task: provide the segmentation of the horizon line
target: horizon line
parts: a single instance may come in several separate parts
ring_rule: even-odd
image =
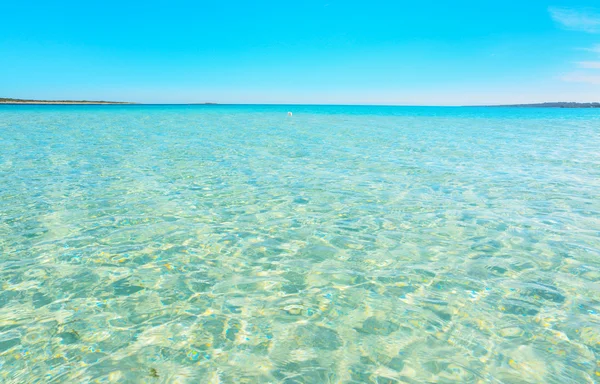
[[[0,98],[0,105],[122,105],[120,106],[129,105],[150,106],[155,105],[170,106],[186,105],[209,106],[324,106],[389,107],[445,107],[449,108],[466,107],[507,107],[530,106],[541,106],[549,104],[578,105],[596,105],[600,103],[596,101],[583,102],[565,101],[550,101],[502,104],[490,103],[492,104],[472,104],[450,105],[428,104],[377,104],[349,103],[268,103],[237,103],[199,102],[179,102],[175,103],[153,102],[108,101],[98,100],[47,100],[25,99]]]

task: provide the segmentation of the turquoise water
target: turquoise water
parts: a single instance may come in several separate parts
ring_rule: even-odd
[[[63,382],[190,383],[593,383],[600,379],[600,110],[277,106],[0,106],[0,383]]]

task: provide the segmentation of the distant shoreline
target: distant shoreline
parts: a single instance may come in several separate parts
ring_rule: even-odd
[[[58,105],[94,105],[131,104],[135,104],[137,103],[127,102],[101,101],[91,101],[83,100],[79,101],[67,100],[38,100],[20,99],[4,98],[0,98],[0,104],[21,104]]]
[[[134,105],[137,103],[117,102],[4,102],[0,101],[0,104],[9,105]]]
[[[525,104],[503,105],[490,105],[486,107],[504,107],[527,108],[600,108],[600,103],[596,102],[588,103],[566,102],[547,102],[543,103]]]
[[[481,107],[488,108],[556,108],[579,109],[592,109],[596,108],[600,109],[600,102],[581,103],[575,102],[550,102],[526,104],[487,105],[440,106],[430,105],[394,105],[384,104],[380,105],[362,104],[269,104],[240,103],[232,104],[223,104],[210,102],[198,103],[170,103],[166,104],[158,103],[141,103],[131,102],[109,101],[68,100],[44,100],[22,99],[0,98],[0,105],[96,105],[183,105],[181,106],[190,105],[266,105],[282,105],[299,106],[303,105],[320,106],[362,106],[403,107],[464,107],[477,108]]]

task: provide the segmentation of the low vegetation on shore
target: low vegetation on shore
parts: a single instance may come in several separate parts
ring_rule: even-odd
[[[0,104],[132,104],[134,103],[126,102],[102,101],[74,100],[38,100],[24,99],[4,98],[0,98]]]

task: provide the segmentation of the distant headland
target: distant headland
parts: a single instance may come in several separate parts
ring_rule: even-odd
[[[600,102],[583,103],[571,102],[544,102],[546,103],[526,104],[502,105],[494,105],[489,107],[510,107],[533,108],[600,108]]]
[[[0,104],[45,104],[68,105],[93,105],[120,104],[134,104],[136,103],[126,102],[102,101],[75,100],[36,100],[24,99],[4,98],[0,98]]]

